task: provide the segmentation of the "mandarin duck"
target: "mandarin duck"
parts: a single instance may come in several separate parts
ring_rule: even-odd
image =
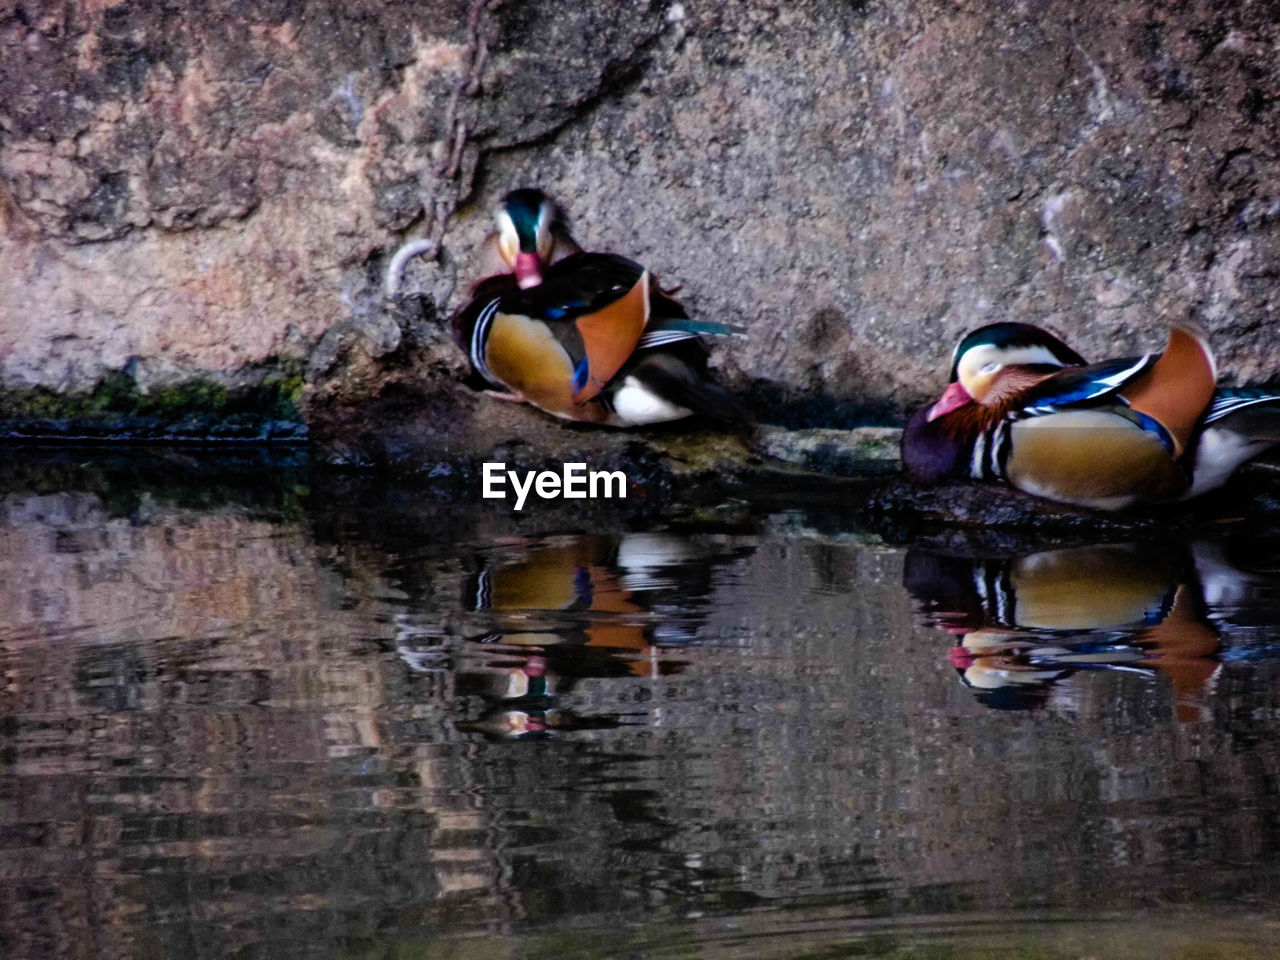
[[[464,602],[468,610],[485,615],[485,623],[494,630],[483,638],[487,642],[544,647],[564,643],[623,649],[646,649],[645,624],[633,621],[630,616],[643,611],[620,581],[611,561],[616,539],[599,535],[551,538],[480,569],[465,587]]]
[[[642,266],[619,255],[583,252],[568,234],[558,207],[540,191],[526,189],[509,192],[498,208],[498,233],[487,241],[481,257],[501,263],[500,271],[475,283],[470,298],[452,317],[453,336],[467,354],[478,379],[506,399],[526,402],[563,419],[622,427],[637,426],[676,420],[698,413],[729,421],[744,419],[738,402],[710,378],[703,336],[735,333],[729,324],[691,320],[681,304]]]
[[[962,339],[954,352],[949,385],[938,402],[915,413],[903,432],[902,457],[907,477],[923,485],[964,478],[1003,482],[1027,493],[1078,506],[1107,510],[1190,499],[1221,486],[1241,464],[1280,442],[1280,393],[1245,389],[1216,389],[1217,363],[1202,331],[1190,323],[1174,324],[1164,353],[1090,364],[1048,331],[1023,323],[998,323],[975,330]]]

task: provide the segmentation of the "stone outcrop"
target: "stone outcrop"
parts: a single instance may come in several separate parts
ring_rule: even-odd
[[[649,263],[700,315],[747,325],[749,337],[718,345],[713,363],[764,419],[795,426],[891,420],[941,387],[951,343],[969,327],[1000,319],[1043,322],[1091,356],[1159,347],[1168,318],[1194,316],[1210,330],[1229,382],[1258,383],[1280,378],[1275,342],[1280,229],[1277,26],[1271,4],[1051,3],[1030,8],[928,2],[655,3],[275,2],[265,4],[0,1],[0,390],[79,395],[126,376],[139,394],[204,380],[232,392],[305,377],[300,396],[316,438],[339,447],[379,423],[365,413],[375,400],[424,446],[466,444],[479,423],[491,434],[524,428],[527,420],[457,385],[464,363],[442,328],[469,281],[467,255],[488,230],[491,203],[511,186],[537,183],[564,200],[583,245],[620,251]],[[385,299],[382,281],[393,252],[422,235],[440,248],[407,264],[395,299]],[[550,423],[530,427],[531,443],[564,430]]]

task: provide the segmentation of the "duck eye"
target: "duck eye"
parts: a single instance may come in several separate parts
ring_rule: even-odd
[[[989,375],[995,373],[1002,365],[996,361],[991,361],[982,366],[979,371],[979,375]]]

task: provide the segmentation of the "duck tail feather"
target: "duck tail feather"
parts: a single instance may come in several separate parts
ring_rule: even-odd
[[[660,350],[650,350],[627,372],[654,393],[673,403],[697,413],[730,423],[745,423],[748,419],[745,409],[737,398],[692,365],[673,353]]]

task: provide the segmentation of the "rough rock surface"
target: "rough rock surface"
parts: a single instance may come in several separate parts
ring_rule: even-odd
[[[394,409],[398,430],[453,447],[534,421],[456,386],[463,362],[440,328],[466,283],[466,256],[488,229],[490,204],[510,186],[538,183],[564,200],[586,247],[615,249],[649,263],[703,316],[747,324],[750,337],[718,346],[714,363],[767,421],[828,427],[897,416],[940,388],[951,344],[967,327],[1004,318],[1046,323],[1090,356],[1158,347],[1168,318],[1195,315],[1211,332],[1229,382],[1258,383],[1280,378],[1276,320],[1280,255],[1280,28],[1271,3],[952,4],[927,0],[605,4],[594,0],[478,6],[467,0],[175,4],[166,0],[0,0],[0,390],[38,386],[75,394],[123,372],[144,391],[202,377],[232,388],[289,372],[307,374],[313,438],[339,446],[383,424],[361,410]],[[396,304],[384,301],[381,284],[391,254],[408,238],[443,237],[440,256],[409,263]]]

